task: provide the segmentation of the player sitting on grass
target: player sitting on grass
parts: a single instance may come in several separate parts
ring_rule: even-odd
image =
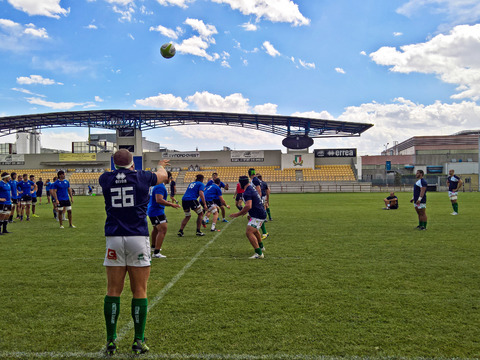
[[[393,210],[398,209],[398,199],[394,192],[391,192],[389,196],[384,199],[385,207],[383,210]]]
[[[263,259],[264,257],[263,251],[265,250],[260,233],[258,230],[266,219],[267,215],[259,194],[250,184],[248,176],[241,176],[239,179],[240,186],[245,190],[243,194],[245,205],[241,211],[230,215],[230,217],[234,218],[245,215],[248,211],[250,218],[246,230],[246,235],[250,243],[255,250],[255,254],[249,258],[254,259]]]

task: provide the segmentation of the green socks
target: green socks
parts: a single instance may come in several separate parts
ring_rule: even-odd
[[[262,255],[262,251],[260,247],[256,249],[255,248],[255,253],[259,254],[257,255]]]
[[[261,249],[265,247],[264,246],[263,242],[262,242],[257,243],[259,244],[259,248]]]
[[[120,297],[113,297],[107,295],[104,299],[104,313],[106,325],[107,335],[107,341],[111,340],[115,340],[117,338],[116,329],[120,308]]]
[[[268,215],[269,220],[271,220],[271,217],[270,208],[267,208],[266,211]]]
[[[133,297],[131,305],[131,309],[132,317],[134,322],[135,338],[144,341],[144,336],[147,316],[148,300],[147,298],[137,299]]]
[[[424,222],[420,221],[419,224],[419,226],[426,228],[427,226],[427,222]]]
[[[458,203],[453,203],[452,206],[454,210],[454,211],[458,213]]]
[[[262,234],[266,234],[267,233],[265,225],[265,223],[263,223],[261,227],[262,233]]]

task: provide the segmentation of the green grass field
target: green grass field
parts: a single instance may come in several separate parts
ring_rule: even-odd
[[[144,358],[207,359],[269,359],[372,358],[478,358],[480,351],[480,248],[479,235],[480,193],[461,193],[459,197],[460,216],[451,216],[452,209],[446,193],[428,193],[428,231],[416,231],[417,216],[409,201],[411,193],[399,193],[400,210],[382,211],[384,194],[272,194],[271,207],[274,221],[266,224],[270,235],[266,242],[265,260],[250,260],[253,251],[244,234],[246,219],[242,218],[218,227],[224,230],[199,238],[194,235],[195,228],[192,220],[187,226],[184,239],[176,236],[183,212],[168,207],[169,230],[162,251],[167,259],[153,259],[149,288],[149,311],[146,334],[151,351]],[[0,237],[0,358],[100,358],[105,341],[103,302],[106,287],[105,272],[102,264],[105,250],[103,197],[76,197],[73,210],[76,229],[59,229],[53,218],[50,205],[37,206],[39,218],[9,225],[12,234]],[[118,329],[120,350],[116,358],[128,358],[133,335],[130,307],[131,297],[127,283],[123,294]],[[234,205],[229,194],[225,200]]]

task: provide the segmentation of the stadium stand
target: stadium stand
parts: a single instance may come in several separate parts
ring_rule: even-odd
[[[306,181],[356,181],[354,173],[350,165],[316,165],[314,169],[303,169],[303,180]]]

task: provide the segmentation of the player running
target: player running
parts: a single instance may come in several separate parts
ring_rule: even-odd
[[[458,176],[454,174],[454,170],[452,169],[450,170],[449,171],[449,176],[446,183],[448,187],[449,191],[448,192],[451,203],[454,211],[450,214],[453,215],[458,215],[458,201],[457,203],[458,193],[459,189],[463,186],[463,181]]]
[[[264,257],[263,251],[266,251],[262,241],[260,233],[258,229],[263,223],[267,217],[265,209],[261,201],[261,199],[257,191],[251,185],[247,176],[240,176],[239,183],[244,191],[243,196],[245,203],[245,205],[241,211],[230,215],[230,217],[234,218],[245,215],[248,211],[250,218],[246,230],[246,235],[250,243],[256,252],[250,259],[263,259]]]
[[[150,199],[147,210],[147,214],[153,226],[151,237],[152,244],[151,246],[154,251],[153,258],[165,258],[166,256],[160,253],[165,236],[168,228],[166,215],[165,214],[165,206],[170,206],[176,209],[180,208],[180,205],[167,201],[168,193],[165,185],[167,185],[172,178],[172,174],[167,170],[167,179],[161,183],[151,188],[150,189]]]
[[[182,221],[181,226],[177,234],[180,238],[184,236],[184,229],[190,219],[192,209],[197,215],[197,220],[196,224],[197,228],[196,235],[199,236],[204,236],[205,234],[201,232],[200,228],[202,224],[203,213],[202,206],[205,211],[207,207],[205,202],[204,191],[205,187],[203,183],[204,175],[198,174],[195,181],[189,184],[185,193],[182,198],[182,205],[185,215],[184,219]],[[201,206],[198,200],[199,196],[201,200]]]
[[[248,171],[248,175],[250,179],[252,186],[257,192],[257,194],[258,192],[260,199],[262,195],[261,188],[261,182],[256,175],[256,172],[254,168],[250,168]],[[266,239],[269,235],[267,231],[265,226],[265,222],[262,222],[261,226],[262,234],[262,239]]]

